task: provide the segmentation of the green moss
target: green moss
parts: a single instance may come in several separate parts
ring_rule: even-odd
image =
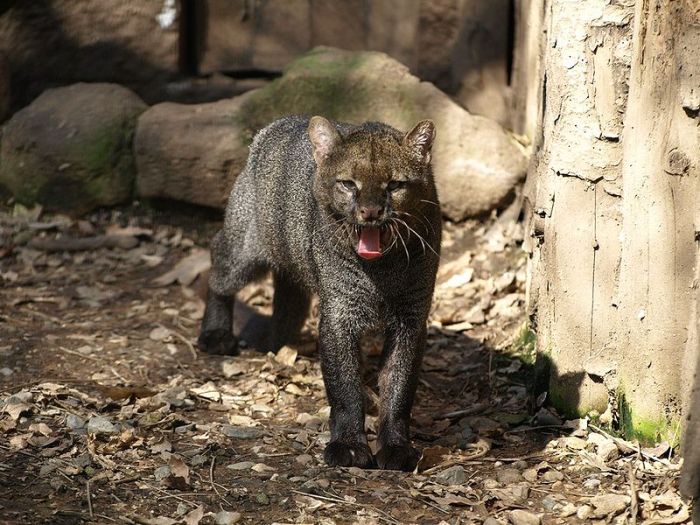
[[[363,69],[368,62],[375,60],[374,55],[361,52],[353,53],[332,51],[322,48],[316,48],[290,64],[283,77],[249,95],[234,118],[238,128],[244,129],[243,142],[248,146],[256,132],[277,118],[288,115],[321,115],[328,118],[357,124],[366,120],[379,120],[395,107],[399,120],[408,126],[429,115],[420,115],[415,103],[415,85],[407,89],[399,83],[381,80],[369,67],[366,74]]]
[[[524,322],[520,328],[515,338],[509,349],[509,354],[521,360],[524,364],[533,365],[535,364],[537,355],[536,352],[536,346],[537,338],[535,332],[531,330],[528,323]]]
[[[682,423],[680,416],[661,416],[657,418],[646,418],[636,414],[634,409],[630,404],[625,395],[624,389],[621,385],[617,391],[617,399],[619,414],[619,430],[626,439],[631,440],[635,439],[645,445],[651,445],[662,441],[666,441],[673,447],[680,445]]]

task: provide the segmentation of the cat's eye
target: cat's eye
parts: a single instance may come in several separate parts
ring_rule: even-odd
[[[391,180],[387,185],[387,191],[392,192],[403,188],[407,185],[407,181],[403,180]]]
[[[347,191],[353,192],[353,191],[357,190],[357,186],[355,182],[351,180],[337,180],[336,183],[338,185],[343,189]]]

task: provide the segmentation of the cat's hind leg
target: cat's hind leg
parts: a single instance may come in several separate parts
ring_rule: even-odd
[[[233,355],[237,353],[237,347],[238,343],[232,329],[234,297],[235,293],[248,283],[261,277],[266,272],[267,268],[263,262],[248,254],[242,242],[236,242],[244,236],[234,236],[223,230],[216,234],[211,244],[211,254],[212,264],[210,273],[206,304],[197,345],[200,349],[208,353],[215,354]]]
[[[298,341],[301,330],[309,312],[310,300],[310,295],[303,287],[290,276],[281,272],[275,272],[274,281],[273,313],[270,330],[265,351],[277,352],[281,347]]]

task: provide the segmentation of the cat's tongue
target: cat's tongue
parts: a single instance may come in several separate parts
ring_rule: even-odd
[[[370,260],[380,257],[382,255],[381,251],[380,230],[378,227],[366,226],[361,228],[359,240],[357,248],[357,252],[359,256],[365,259]]]

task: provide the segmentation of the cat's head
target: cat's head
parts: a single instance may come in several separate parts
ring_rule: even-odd
[[[315,198],[341,230],[336,228],[336,234],[344,235],[356,248],[358,255],[366,259],[377,258],[407,239],[425,229],[425,215],[423,211],[428,206],[437,206],[434,184],[430,166],[431,150],[435,136],[435,128],[432,121],[424,120],[415,125],[412,130],[404,134],[384,124],[368,123],[342,135],[335,126],[323,117],[315,116],[310,119],[308,131],[317,168],[314,184]]]

